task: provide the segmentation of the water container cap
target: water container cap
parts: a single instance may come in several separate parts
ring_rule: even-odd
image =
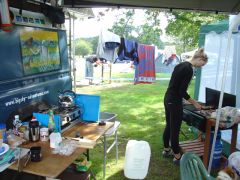
[[[33,116],[31,121],[37,121],[36,117],[34,116]]]

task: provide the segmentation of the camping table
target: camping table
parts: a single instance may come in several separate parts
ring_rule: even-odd
[[[214,126],[215,128],[215,119],[209,118],[207,118],[206,125],[205,138],[204,142],[203,139],[199,136],[200,137],[196,140],[180,142],[180,146],[184,152],[192,152],[200,156],[203,156],[203,162],[206,168],[207,168],[209,159],[209,155],[211,148],[210,146],[211,130]],[[235,151],[236,147],[237,136],[238,128],[238,124],[234,124],[231,128],[232,130],[232,134],[230,150],[231,153]]]
[[[29,162],[26,167],[24,167],[22,171],[27,173],[50,178],[55,178],[63,172],[79,155],[87,151],[87,149],[85,148],[77,148],[73,154],[69,156],[63,156],[51,153],[51,150],[49,142],[44,142],[38,141],[40,142],[31,143],[21,146],[25,148],[29,148],[32,146],[41,146],[42,150],[42,160],[39,162]],[[96,123],[79,123],[65,131],[62,135],[62,136],[67,137],[75,137],[76,130],[77,131],[79,131],[81,135],[85,138],[95,141],[97,141],[100,137],[104,135],[106,131],[114,125],[114,123],[112,122],[107,122],[105,126],[100,126]],[[14,170],[18,170],[16,163],[9,167]]]

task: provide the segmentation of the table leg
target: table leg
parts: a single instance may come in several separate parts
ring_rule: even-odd
[[[238,124],[236,124],[232,127],[232,131],[231,142],[230,151],[231,153],[235,152],[236,148],[237,137],[238,131]]]
[[[90,159],[89,150],[88,148],[86,153],[87,157],[87,161],[91,160]]]
[[[82,153],[87,157],[87,161],[91,160],[90,159],[89,148],[88,150],[87,148],[86,153]]]
[[[115,132],[115,136],[116,150],[116,163],[118,163],[118,142],[117,129]]]
[[[107,152],[107,146],[106,135],[104,135],[104,158],[103,171],[103,179],[105,179],[106,168],[106,164]]]
[[[212,126],[210,121],[208,119],[207,121],[206,127],[205,138],[204,149],[203,162],[205,167],[207,168],[208,164],[209,156],[210,143],[211,129]]]

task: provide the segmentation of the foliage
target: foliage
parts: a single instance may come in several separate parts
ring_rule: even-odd
[[[175,11],[170,13],[166,13],[168,20],[169,23],[166,29],[166,31],[167,35],[172,36],[178,46],[178,53],[184,52],[190,50],[192,50],[198,47],[198,38],[199,32],[201,25],[207,24],[225,19],[227,18],[227,16],[223,14],[216,14],[203,12],[199,12]]]
[[[145,11],[146,23],[138,27],[139,29],[139,34],[138,39],[140,43],[147,44],[153,44],[157,46],[158,48],[163,49],[164,47],[164,45],[160,38],[162,34],[162,29],[161,31],[160,27],[159,10],[153,9],[149,9]]]
[[[115,22],[111,29],[109,29],[110,31],[118,35],[127,39],[133,39],[139,42],[139,43],[152,45],[153,44],[159,47],[159,48],[163,48],[163,43],[160,38],[162,32],[160,28],[160,19],[158,18],[159,14],[159,12],[160,11],[151,9],[152,10],[145,10],[145,19],[142,20],[143,24],[138,26],[137,26],[133,24],[135,16],[135,11],[133,10],[129,10],[123,11],[122,17]]]
[[[77,39],[75,41],[75,55],[84,56],[90,54],[92,54],[93,50],[92,48],[92,44],[89,42],[81,38]]]
[[[111,29],[108,30],[118,35],[127,39],[135,39],[135,38],[132,34],[135,30],[136,28],[132,25],[133,23],[133,16],[135,15],[135,11],[133,10],[126,10],[128,11],[123,11],[122,17],[115,22]]]
[[[96,54],[98,43],[98,36],[94,37],[86,38],[81,38],[83,39],[91,44],[92,52],[94,54]]]

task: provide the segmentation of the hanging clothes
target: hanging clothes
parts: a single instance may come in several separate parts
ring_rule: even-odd
[[[134,64],[137,64],[138,62],[138,55],[137,51],[138,47],[138,43],[135,41],[126,39],[122,37],[121,38],[121,43],[118,50],[118,59],[117,57],[116,61],[118,60],[122,61],[123,60],[129,60],[134,61]]]
[[[155,82],[156,78],[155,69],[155,61],[154,63],[155,55],[155,47],[153,46],[141,44],[138,44],[138,56],[139,62],[136,66],[135,64],[135,73],[134,84],[145,83],[151,83]]]
[[[109,31],[102,31],[99,36],[99,38],[97,50],[97,56],[105,59],[111,62],[114,62],[117,57],[117,50],[120,44],[120,36],[117,35]]]

